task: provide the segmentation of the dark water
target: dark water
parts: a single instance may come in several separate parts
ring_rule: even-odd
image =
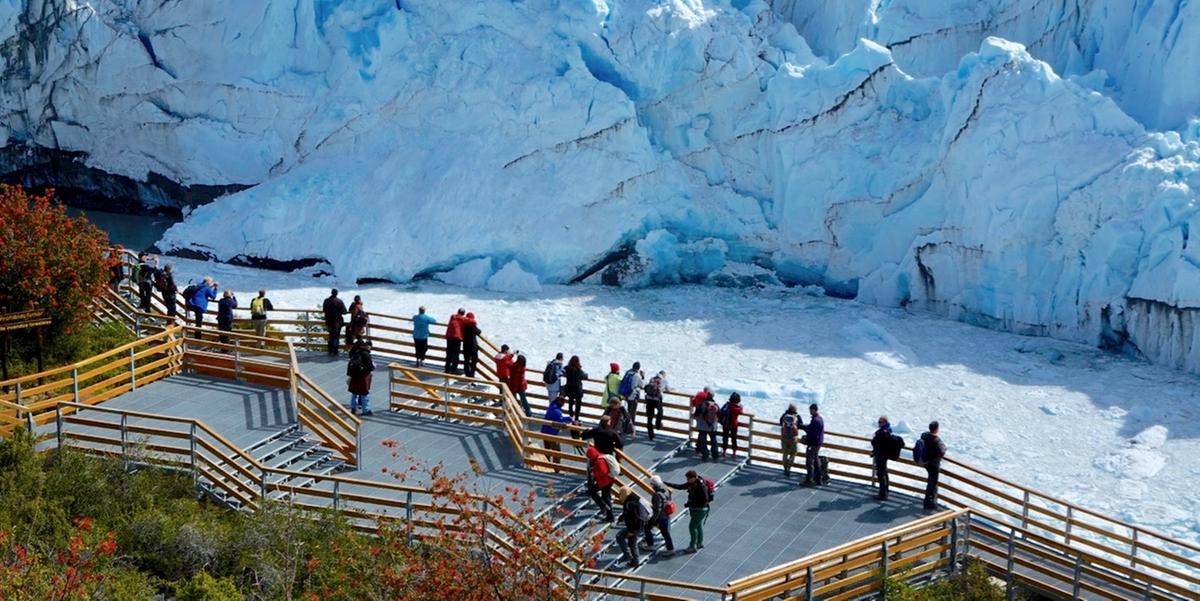
[[[156,243],[167,229],[178,220],[164,216],[127,214],[76,208],[68,206],[66,211],[73,216],[84,216],[107,233],[111,244],[120,244],[131,250],[139,251],[148,249]]]

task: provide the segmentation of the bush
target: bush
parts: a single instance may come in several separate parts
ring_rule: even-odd
[[[987,572],[982,563],[972,558],[968,558],[961,569],[948,577],[920,587],[916,587],[903,581],[903,574],[883,579],[880,597],[882,601],[1006,601],[1007,597],[1005,588],[994,581]]]
[[[182,585],[176,587],[176,593],[177,601],[242,601],[246,598],[239,591],[233,581],[227,578],[216,579],[206,573],[200,572]]]

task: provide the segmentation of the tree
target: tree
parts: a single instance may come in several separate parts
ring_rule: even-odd
[[[53,201],[53,191],[49,190],[40,195],[30,196],[19,186],[0,185],[0,312],[44,309],[52,319],[52,335],[73,333],[88,321],[92,300],[103,293],[109,267],[115,259],[107,258],[108,236],[84,218],[73,218],[67,214],[64,206]]]

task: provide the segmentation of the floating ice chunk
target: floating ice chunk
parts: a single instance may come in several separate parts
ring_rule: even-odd
[[[912,349],[902,343],[883,327],[864,318],[842,328],[841,333],[844,339],[843,343],[847,349],[860,354],[863,359],[875,364],[892,369],[901,369],[913,366],[917,363],[917,358]]]
[[[509,262],[487,280],[487,288],[493,291],[515,293],[535,293],[540,292],[542,288],[536,276],[525,271],[516,260]]]
[[[1146,479],[1154,477],[1166,466],[1167,456],[1157,450],[1165,444],[1168,436],[1168,430],[1159,424],[1146,429],[1130,440],[1127,447],[1096,458],[1094,462],[1095,466],[1119,476],[1137,479]]]
[[[448,284],[469,288],[481,288],[485,286],[493,273],[492,259],[484,257],[462,263],[450,271],[436,275],[435,279]]]

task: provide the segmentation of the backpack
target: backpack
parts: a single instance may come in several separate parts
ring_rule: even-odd
[[[555,363],[552,361],[547,363],[543,375],[543,383],[548,384],[554,383],[558,381],[558,375]]]
[[[600,457],[608,464],[609,472],[609,476],[614,479],[621,474],[621,469],[620,465],[615,457],[609,454],[605,454]]]
[[[891,447],[889,450],[889,459],[895,460],[899,459],[902,451],[905,447],[905,442],[903,438],[897,435],[893,434],[891,436]]]
[[[167,283],[164,270],[159,270],[155,273],[154,282],[154,286],[161,291],[165,291]]]
[[[709,478],[705,477],[704,476],[703,481],[706,488],[707,496],[707,500],[710,504],[714,500],[716,484]]]
[[[664,509],[663,509],[665,516],[669,517],[675,514],[677,510],[677,506],[672,497],[670,491],[667,491],[664,505]]]
[[[708,400],[703,406],[703,419],[710,424],[715,424],[718,422],[720,410],[715,402]]]
[[[918,439],[913,448],[913,460],[918,465],[926,465],[926,448],[924,439]]]
[[[641,524],[647,524],[652,516],[651,509],[644,499],[643,501],[639,496],[637,506],[637,515],[638,519]]]
[[[643,388],[643,389],[648,399],[661,399],[661,378],[654,376]]]
[[[625,374],[620,383],[618,389],[618,395],[628,398],[633,392],[633,382],[636,371],[630,370]]]
[[[798,415],[796,414],[785,413],[781,418],[781,435],[785,438],[795,438],[799,433],[799,428],[797,424],[798,420]]]
[[[730,403],[726,402],[719,410],[718,415],[718,421],[723,425],[728,426],[730,419]]]
[[[351,355],[348,366],[348,373],[353,377],[361,377],[374,370],[374,365],[368,353],[360,351]]]
[[[187,305],[192,306],[194,297],[199,290],[200,286],[194,283],[188,285],[184,290],[182,294],[184,298]]]

